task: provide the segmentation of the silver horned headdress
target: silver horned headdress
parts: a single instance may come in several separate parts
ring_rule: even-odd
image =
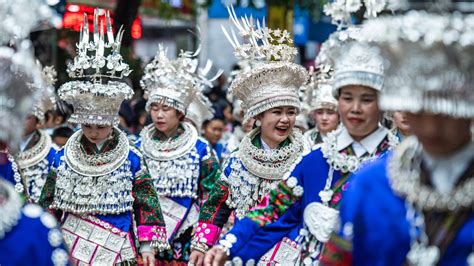
[[[388,60],[387,65],[387,75],[384,92],[380,99],[380,106],[386,110],[402,110],[416,113],[423,111],[455,117],[466,118],[474,118],[474,14],[450,13],[446,12],[436,13],[429,13],[425,11],[410,11],[405,14],[392,17],[385,17],[369,22],[365,25],[365,35],[377,45]]]
[[[145,67],[143,76],[140,83],[145,92],[145,96],[147,100],[146,108],[148,112],[152,103],[160,103],[174,108],[180,112],[186,114],[187,109],[193,100],[200,92],[205,87],[211,87],[213,82],[222,74],[222,70],[219,70],[216,75],[210,78],[207,77],[212,67],[212,63],[209,59],[204,67],[200,69],[197,57],[200,51],[200,46],[195,52],[185,51],[181,51],[177,59],[169,59],[167,55],[167,50],[160,45],[157,53],[154,59]]]
[[[70,103],[74,106],[74,111],[68,122],[82,124],[113,125],[118,124],[119,120],[118,112],[121,104],[125,99],[130,99],[133,95],[133,91],[122,79],[130,74],[129,66],[124,62],[120,52],[121,41],[123,34],[123,30],[119,30],[115,37],[112,31],[109,12],[106,13],[106,30],[107,40],[105,40],[104,25],[101,24],[99,29],[99,9],[94,10],[93,39],[89,40],[90,36],[86,13],[84,16],[84,24],[81,30],[79,41],[77,44],[77,55],[74,59],[73,63],[68,65],[68,72],[70,77],[78,80],[68,82],[61,86],[58,92],[60,98]]]
[[[256,66],[249,71],[239,74],[232,83],[229,89],[230,93],[242,101],[241,106],[244,112],[244,123],[250,119],[265,111],[278,106],[293,106],[300,109],[300,102],[298,93],[301,86],[305,84],[309,78],[306,70],[301,66],[291,62],[297,53],[296,49],[290,45],[292,42],[291,35],[285,30],[267,28],[263,22],[260,26],[260,23],[257,19],[256,25],[252,18],[238,18],[232,6],[228,10],[231,20],[244,40],[242,44],[238,40],[234,31],[232,29],[230,34],[223,28],[224,33],[234,48],[236,57],[240,60],[249,60]]]

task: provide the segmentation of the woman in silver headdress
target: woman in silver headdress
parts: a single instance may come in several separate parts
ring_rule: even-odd
[[[287,252],[284,258],[278,258],[287,265],[301,263],[309,266],[317,262],[324,243],[328,240],[330,232],[337,226],[338,211],[343,192],[350,186],[349,179],[363,162],[377,158],[397,143],[396,137],[379,124],[382,114],[378,107],[377,100],[382,88],[384,75],[382,61],[375,50],[352,38],[340,38],[356,32],[345,31],[336,33],[331,37],[337,40],[337,46],[332,47],[335,72],[333,84],[333,94],[338,100],[338,109],[343,127],[328,134],[321,145],[308,154],[300,157],[294,167],[283,176],[283,180],[270,193],[268,205],[250,212],[219,242],[217,247],[207,253],[205,262],[221,262],[230,257],[236,265],[258,260],[265,261],[273,259],[273,254],[264,254],[267,250],[284,237],[292,239],[299,244],[299,252]]]
[[[157,265],[186,265],[190,252],[190,245],[193,227],[197,222],[200,207],[220,174],[220,168],[219,163],[207,141],[199,136],[196,127],[200,126],[201,118],[196,119],[191,112],[188,119],[196,124],[195,126],[184,120],[192,101],[196,101],[202,108],[207,109],[199,89],[205,84],[211,84],[201,75],[197,75],[198,65],[194,54],[187,52],[182,52],[178,58],[174,60],[169,59],[166,54],[166,50],[160,46],[154,60],[146,66],[144,76],[141,82],[147,98],[146,110],[150,113],[153,123],[145,127],[140,134],[141,139],[137,144],[143,152],[162,205],[169,239],[172,249],[166,252],[157,253]]]
[[[45,131],[38,129],[38,125],[44,123],[45,117],[45,113],[49,110],[53,110],[55,106],[55,95],[53,85],[55,81],[56,72],[53,67],[43,67],[42,81],[38,84],[34,84],[31,86],[37,89],[42,91],[37,92],[41,94],[26,119],[25,118],[23,137],[20,146],[20,152],[14,156],[19,172],[22,177],[20,180],[15,180],[15,184],[17,191],[22,192],[27,198],[29,202],[37,203],[41,194],[42,189],[48,175],[52,162],[57,150],[50,137]]]
[[[237,219],[241,219],[253,208],[260,204],[264,204],[269,191],[276,186],[285,172],[289,170],[302,153],[309,152],[309,146],[300,131],[294,127],[297,114],[300,112],[299,88],[308,81],[308,73],[303,67],[291,62],[295,49],[287,44],[288,38],[286,31],[258,28],[259,31],[266,32],[261,37],[264,41],[271,37],[281,37],[278,45],[270,45],[266,48],[268,53],[263,60],[250,71],[240,73],[232,83],[230,87],[230,92],[233,96],[242,101],[241,106],[244,112],[243,124],[252,119],[255,120],[256,127],[244,137],[237,150],[233,151],[223,166],[223,173],[211,192],[209,198],[201,208],[199,223],[195,230],[195,235],[193,241],[193,254],[189,262],[202,265],[204,253],[217,242],[222,228],[230,216],[234,212]],[[255,45],[252,52],[258,53],[263,52],[262,47]],[[289,251],[284,249],[278,251],[278,247],[274,253]]]
[[[161,251],[168,247],[164,221],[157,194],[142,155],[129,141],[125,133],[116,127],[119,121],[118,110],[124,99],[129,99],[133,94],[132,88],[120,80],[131,72],[127,64],[123,62],[120,53],[121,31],[114,37],[107,12],[107,42],[104,38],[104,28],[94,34],[94,39],[89,42],[89,29],[86,16],[80,40],[77,45],[78,53],[73,63],[68,66],[69,75],[73,78],[79,79],[63,84],[57,93],[61,99],[74,105],[74,111],[68,122],[80,124],[82,128],[71,136],[64,147],[56,154],[51,170],[44,187],[39,203],[53,212],[61,222],[61,231],[74,263],[110,265],[121,263],[136,263],[139,252],[145,266],[154,265],[154,249]],[[94,29],[98,30],[98,8],[94,13]],[[105,50],[111,54],[105,55]]]
[[[365,28],[389,63],[386,74],[385,91],[380,100],[381,107],[387,111],[407,111],[407,120],[414,136],[406,138],[393,152],[358,172],[352,187],[347,193],[341,207],[341,231],[332,238],[324,260],[329,265],[472,265],[474,258],[474,216],[473,212],[474,188],[474,143],[470,128],[474,117],[474,56],[474,14],[442,11],[438,13],[412,10],[403,15],[389,16],[367,23]]]
[[[315,127],[307,131],[304,135],[308,140],[312,146],[323,142],[323,138],[327,136],[328,133],[336,129],[339,124],[339,116],[337,108],[337,102],[332,93],[332,87],[331,83],[332,75],[332,68],[328,65],[319,64],[318,72],[314,74],[310,72],[312,74],[311,81],[307,86],[308,88],[305,94],[307,100],[305,100],[309,110],[309,115],[313,120]]]

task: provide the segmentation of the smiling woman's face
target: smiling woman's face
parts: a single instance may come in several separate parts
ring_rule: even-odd
[[[259,115],[257,119],[261,121],[261,135],[266,144],[270,146],[271,148],[275,148],[289,136],[293,129],[296,120],[297,110],[295,107],[286,106],[284,107],[276,107],[268,110]]]
[[[341,121],[346,128],[353,139],[359,141],[367,136],[377,129],[380,118],[382,113],[378,106],[377,100],[378,96],[376,90],[368,87],[356,85],[351,85],[340,88],[340,95],[338,99],[338,107]]]

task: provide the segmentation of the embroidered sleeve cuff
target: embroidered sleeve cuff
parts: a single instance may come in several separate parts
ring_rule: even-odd
[[[213,224],[206,223],[202,222],[199,222],[196,228],[194,237],[198,242],[206,244],[210,246],[211,246],[215,245],[220,236],[221,228]]]
[[[157,248],[159,252],[168,249],[169,247],[167,240],[166,231],[165,227],[159,226],[153,226],[141,225],[139,226],[138,227],[138,241],[142,242],[143,241],[151,241],[151,244],[150,244],[152,248]]]

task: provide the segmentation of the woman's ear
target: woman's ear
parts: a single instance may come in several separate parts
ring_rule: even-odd
[[[180,122],[184,121],[185,115],[182,113],[176,110],[178,119]]]

